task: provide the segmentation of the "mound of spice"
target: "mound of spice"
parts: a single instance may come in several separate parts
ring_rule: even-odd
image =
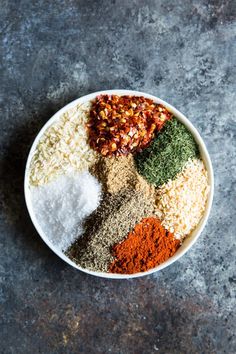
[[[110,157],[111,158],[104,157],[100,157],[96,163],[90,168],[91,173],[98,178],[101,182],[105,191],[112,194],[119,193],[122,189],[127,188],[133,188],[137,182],[137,171],[135,167],[133,156],[130,153],[128,156]]]
[[[175,239],[173,234],[165,229],[157,218],[150,217],[144,219],[138,224],[135,227],[133,231],[129,233],[126,239],[120,243],[116,244],[113,248],[113,253],[115,260],[109,265],[109,271],[113,273],[130,274],[147,271],[162,263],[175,254],[180,245],[180,241]]]
[[[172,117],[171,113],[163,106],[155,103],[150,99],[145,98],[141,96],[134,96],[100,95],[95,99],[90,112],[90,118],[87,125],[89,134],[89,143],[92,148],[104,156],[118,155],[126,155],[131,152],[140,151],[148,145],[154,136],[156,132],[160,130],[166,121]]]
[[[198,147],[192,135],[182,123],[175,118],[171,119],[173,120],[168,121],[163,129],[157,136],[148,148],[141,152],[136,154],[135,160],[139,173],[145,177],[147,181],[153,184],[157,187],[165,183],[169,180],[174,178],[178,174],[189,159],[197,158],[199,154]]]
[[[141,191],[150,196],[154,195],[155,191],[155,187],[147,182],[142,176],[138,174],[135,164],[133,155],[131,154],[126,156],[110,157],[111,158],[104,157],[100,157],[96,163],[90,168],[91,173],[100,181],[103,187],[104,191],[113,194],[120,193],[122,190],[127,189]]]
[[[156,201],[158,210],[160,210],[162,223],[165,228],[174,233],[175,237],[183,240],[198,224],[204,212],[207,200],[209,189],[207,172],[203,162],[199,159],[195,159],[187,162],[182,172],[178,174],[174,180],[170,180],[165,184],[160,187],[157,191],[157,199]]]
[[[87,171],[83,172],[84,173],[72,172],[68,175],[61,175],[56,179],[44,185],[36,187],[31,187],[31,194],[33,209],[36,217],[40,223],[40,226],[54,246],[63,251],[67,249],[83,231],[82,224],[85,218],[98,208],[101,197],[101,186],[97,179]]]
[[[155,202],[150,196],[148,197],[142,192],[136,192],[133,190],[125,190],[121,193],[112,195],[108,194],[103,200],[97,210],[88,218],[84,227],[84,233],[67,251],[67,256],[83,268],[89,269],[95,271],[107,272],[109,264],[114,260],[111,253],[111,247],[115,244],[123,240],[139,221],[148,216],[155,216]]]
[[[51,181],[60,175],[67,173],[72,167],[79,172],[82,172],[95,162],[97,153],[88,145],[88,137],[86,127],[86,123],[88,122],[89,110],[92,104],[88,103],[87,104],[79,105],[70,109],[63,114],[58,121],[48,128],[39,142],[37,146],[31,162],[30,173],[30,183],[36,186],[45,184]]]

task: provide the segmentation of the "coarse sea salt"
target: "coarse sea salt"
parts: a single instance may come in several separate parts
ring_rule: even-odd
[[[66,175],[62,175],[50,183],[36,187],[31,186],[31,197],[33,209],[38,222],[48,238],[57,249],[64,251],[69,247],[78,236],[82,234],[83,230],[83,226],[82,226],[84,219],[92,213],[99,206],[101,195],[101,186],[97,179],[91,175],[88,171],[81,173],[70,171],[70,174]]]

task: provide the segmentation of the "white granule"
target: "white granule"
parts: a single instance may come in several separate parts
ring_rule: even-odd
[[[31,187],[31,196],[33,209],[36,217],[42,229],[52,244],[62,251],[66,250],[78,236],[82,234],[83,230],[82,225],[84,218],[88,216],[98,207],[101,196],[101,186],[95,177],[93,177],[88,171],[81,173],[70,173],[70,175],[63,175],[48,184],[37,187]]]
[[[31,162],[29,180],[32,185],[42,185],[51,181],[59,175],[66,173],[72,167],[80,172],[86,169],[95,162],[96,156],[96,152],[88,145],[88,137],[86,129],[86,124],[88,120],[91,103],[87,103],[70,109],[63,114],[58,121],[48,128],[37,145],[34,155]]]
[[[162,221],[163,226],[175,235],[175,237],[182,240],[195,228],[202,218],[205,208],[209,191],[208,176],[204,163],[200,159],[195,159],[191,161],[188,161],[181,173],[179,173],[175,179],[169,181],[157,190],[157,207],[160,214],[159,216]]]

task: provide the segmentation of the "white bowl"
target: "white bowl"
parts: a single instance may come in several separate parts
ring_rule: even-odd
[[[107,90],[93,93],[82,97],[73,101],[58,111],[42,128],[35,139],[30,151],[27,161],[25,174],[24,187],[26,203],[31,219],[36,229],[43,240],[51,249],[55,253],[62,259],[70,265],[88,274],[111,279],[126,279],[144,276],[161,270],[165,268],[176,261],[181,257],[192,247],[199,237],[206,224],[210,211],[212,205],[214,189],[214,180],[212,164],[206,147],[200,135],[196,129],[185,116],[174,107],[157,97],[142,92],[129,90]],[[208,172],[210,189],[204,214],[199,224],[191,234],[185,240],[174,256],[173,256],[163,263],[148,271],[132,274],[116,274],[91,271],[80,267],[69,259],[66,255],[55,247],[48,238],[41,228],[40,224],[36,218],[32,207],[29,184],[29,175],[30,163],[37,145],[40,139],[48,127],[58,120],[64,112],[78,104],[81,104],[94,99],[99,94],[131,95],[142,96],[152,99],[154,102],[162,104],[178,118],[188,129],[192,134],[199,147],[200,153]]]

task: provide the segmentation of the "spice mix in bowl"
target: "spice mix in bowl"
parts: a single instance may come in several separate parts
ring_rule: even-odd
[[[211,162],[202,139],[189,121],[174,108],[157,98],[140,92],[123,90],[113,90],[96,93],[80,98],[62,109],[44,126],[33,144],[27,163],[25,179],[25,192],[27,205],[33,222],[45,242],[64,260],[75,267],[88,273],[111,278],[124,278],[144,275],[163,268],[177,259],[195,242],[205,224],[211,207],[213,192],[213,176]]]

